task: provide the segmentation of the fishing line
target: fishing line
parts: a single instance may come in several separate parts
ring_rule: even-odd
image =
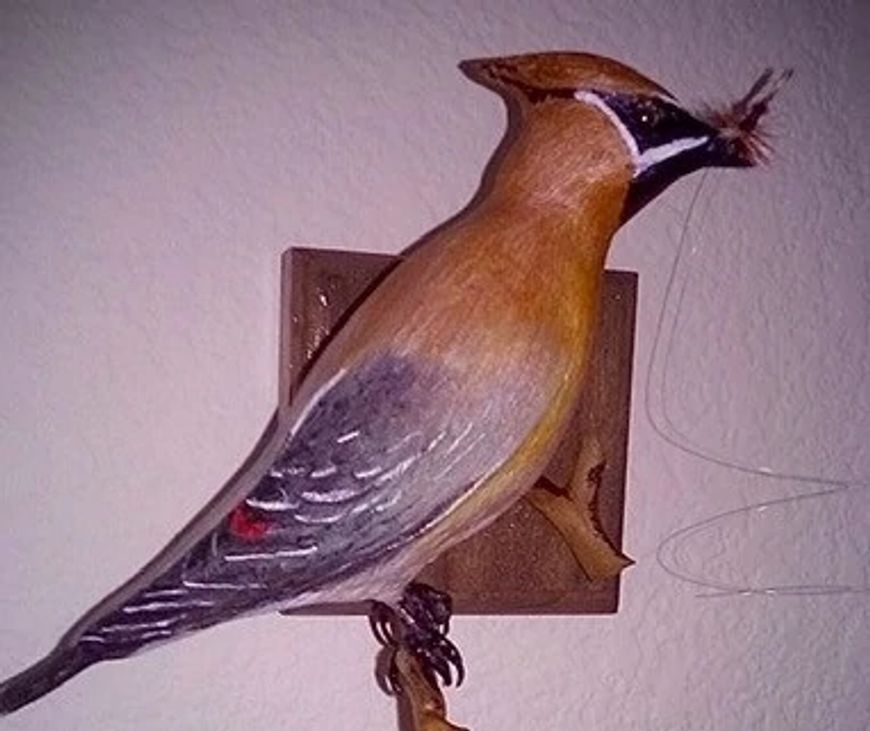
[[[677,249],[666,283],[663,301],[657,321],[652,349],[646,375],[644,407],[647,418],[656,434],[673,447],[697,459],[761,479],[792,483],[812,488],[809,492],[762,501],[715,514],[671,533],[657,546],[656,557],[659,565],[670,575],[682,581],[710,591],[698,595],[703,597],[744,596],[796,596],[868,593],[870,586],[847,583],[792,584],[753,586],[719,581],[697,573],[685,565],[685,551],[687,542],[702,533],[720,527],[732,519],[755,515],[771,509],[783,509],[800,503],[831,498],[849,491],[866,490],[870,485],[870,479],[848,480],[832,478],[822,474],[777,470],[743,461],[697,443],[676,425],[669,412],[667,394],[668,375],[672,373],[672,359],[691,275],[690,258],[698,255],[700,248],[689,244],[691,225],[709,176],[705,170],[691,198],[678,239]]]

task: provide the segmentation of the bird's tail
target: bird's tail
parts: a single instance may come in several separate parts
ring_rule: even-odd
[[[80,646],[66,646],[60,645],[42,659],[18,674],[3,681],[0,685],[0,716],[9,714],[45,695],[99,659]]]

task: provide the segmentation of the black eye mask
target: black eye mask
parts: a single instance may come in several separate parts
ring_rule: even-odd
[[[691,139],[716,136],[715,130],[676,105],[661,98],[601,92],[594,93],[608,106],[623,124],[635,141],[639,153],[683,139]]]

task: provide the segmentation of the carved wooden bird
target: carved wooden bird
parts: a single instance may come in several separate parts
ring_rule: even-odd
[[[702,167],[748,167],[762,159],[765,147],[756,127],[776,87],[768,71],[744,98],[722,112],[692,115],[662,87],[615,60],[579,53],[541,53],[462,62],[465,75],[502,95],[509,107],[509,132],[489,166],[477,197],[464,212],[423,239],[364,301],[320,354],[290,405],[280,408],[273,432],[251,462],[139,573],[85,614],[42,661],[0,685],[0,711],[6,714],[40,697],[94,662],[122,657],[236,617],[317,604],[371,600],[393,609],[393,625],[380,631],[412,652],[429,671],[450,682],[453,667],[461,675],[461,659],[446,634],[450,600],[429,588],[408,582],[441,552],[489,524],[518,499],[543,471],[560,439],[581,386],[608,248],[618,227],[676,179]]]

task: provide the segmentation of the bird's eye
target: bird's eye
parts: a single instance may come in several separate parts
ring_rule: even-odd
[[[641,105],[638,110],[638,118],[640,123],[648,127],[654,127],[661,121],[662,113],[658,106],[648,102]]]

